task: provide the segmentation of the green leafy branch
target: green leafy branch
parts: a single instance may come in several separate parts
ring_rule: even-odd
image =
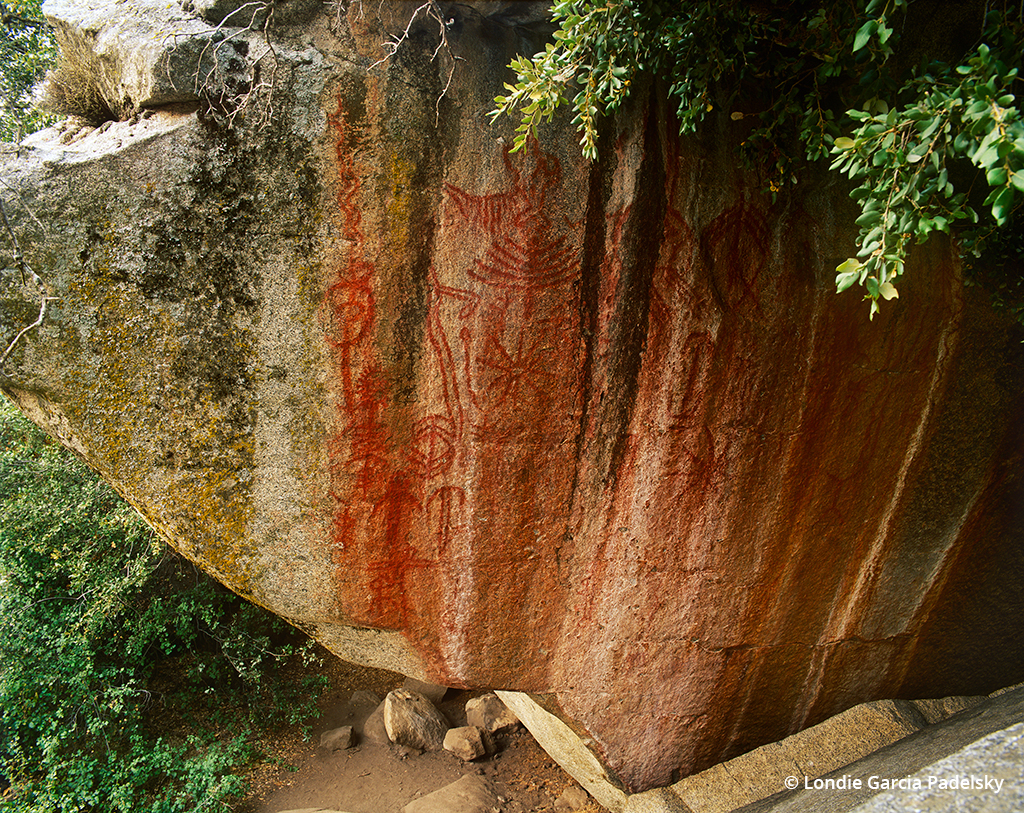
[[[567,88],[582,75],[581,88],[571,101],[576,113],[574,121],[581,133],[581,145],[584,156],[592,159],[597,157],[597,120],[602,112],[616,110],[629,93],[633,71],[642,68],[642,61],[637,60],[645,48],[639,41],[624,49],[618,47],[620,26],[627,24],[625,4],[609,3],[582,9],[579,4],[562,0],[553,5],[552,16],[562,24],[554,35],[555,41],[532,58],[521,57],[513,60],[510,66],[516,71],[519,81],[504,86],[510,95],[495,98],[496,108],[490,115],[492,120],[517,108],[521,109],[521,120],[516,129],[513,152],[520,150],[542,122],[549,121],[565,100]],[[632,59],[622,59],[621,49],[631,53]],[[633,35],[638,41],[641,33],[639,27]]]
[[[596,159],[599,118],[619,108],[643,75],[661,79],[674,103],[680,132],[694,132],[714,108],[723,109],[744,128],[740,152],[747,166],[758,171],[772,197],[800,177],[799,143],[808,161],[831,160],[831,168],[854,180],[853,198],[859,205],[857,252],[836,269],[838,291],[863,285],[873,318],[883,300],[896,298],[910,247],[937,230],[949,234],[964,251],[977,255],[990,239],[1010,224],[1024,191],[1024,143],[1016,89],[1020,54],[1024,48],[1024,13],[1017,4],[992,3],[972,54],[946,53],[921,56],[932,40],[916,37],[909,0],[853,0],[845,3],[799,0],[767,5],[724,0],[680,4],[653,0],[557,0],[551,10],[558,27],[553,42],[532,58],[519,57],[510,64],[517,77],[495,101],[492,119],[519,111],[514,146],[517,151],[570,97],[584,156]],[[1014,297],[1022,287],[1003,281],[993,294]]]
[[[533,57],[518,57],[509,64],[516,74],[516,83],[506,83],[507,95],[497,96],[491,120],[518,110],[519,118],[514,144],[516,150],[571,97],[583,154],[591,160],[597,158],[597,125],[601,117],[618,109],[634,88],[639,74],[661,77],[668,85],[668,95],[675,100],[680,132],[694,132],[716,105],[732,106],[748,87],[770,88],[769,103],[752,112],[733,111],[734,120],[753,117],[760,122],[746,141],[748,157],[761,148],[770,153],[779,175],[792,175],[792,161],[776,142],[801,134],[810,156],[821,157],[826,151],[824,138],[839,135],[831,110],[821,104],[824,87],[854,71],[857,63],[883,62],[892,52],[886,14],[875,9],[881,0],[872,0],[864,13],[845,5],[821,7],[816,3],[798,3],[773,15],[739,2],[698,2],[681,9],[677,4],[655,0],[560,0],[552,5],[552,18],[559,26],[553,41]],[[907,0],[889,0],[890,14],[905,7]],[[875,82],[885,85],[886,77],[876,72]]]
[[[989,45],[981,44],[973,56],[953,71],[939,64],[935,70],[909,82],[902,91],[916,101],[902,108],[892,110],[876,99],[867,110],[850,110],[849,116],[860,123],[851,136],[835,139],[832,167],[860,183],[850,195],[860,203],[858,254],[837,266],[836,288],[840,293],[857,283],[865,288],[872,318],[879,309],[879,300],[898,297],[896,281],[904,272],[907,253],[913,237],[921,244],[936,230],[950,235],[952,225],[980,224],[981,217],[970,201],[970,191],[958,191],[954,184],[958,163],[968,162],[982,172],[990,190],[982,205],[989,213],[994,229],[1008,224],[1024,190],[1024,130],[1014,94],[1007,92],[1019,72],[996,57]],[[990,230],[970,229],[958,231],[961,246],[972,253],[979,253]]]

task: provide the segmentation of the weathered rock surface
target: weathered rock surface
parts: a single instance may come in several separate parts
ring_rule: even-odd
[[[922,716],[927,724],[935,724],[965,709],[972,707],[987,699],[983,696],[955,696],[943,698],[911,701],[912,704]]]
[[[989,698],[950,698],[920,701],[880,701],[860,705],[776,743],[766,745],[669,786],[628,796],[623,813],[776,813],[804,811],[816,813],[836,813],[873,808],[918,810],[999,809],[991,793],[996,779],[1008,774],[1009,799],[1024,791],[1024,780],[1016,756],[1021,746],[1018,730],[1024,717],[1024,690],[1012,687]],[[990,787],[969,789],[977,804],[967,803],[959,791],[948,786],[950,776],[989,777]],[[928,793],[915,794],[913,781],[906,782],[891,795],[881,784],[913,776],[921,777]],[[916,710],[921,705],[936,712],[927,722]],[[972,770],[958,773],[952,766],[971,766]],[[815,787],[815,780],[832,783],[832,787]]]
[[[445,735],[451,726],[443,716],[423,695],[403,689],[397,689],[388,694],[384,702],[384,725],[391,742],[411,748],[430,751],[437,751],[443,748]]]
[[[807,789],[778,793],[742,808],[745,813],[843,813],[856,809],[860,811],[916,810],[935,811],[970,810],[1019,810],[1018,801],[1024,797],[1024,776],[1020,769],[1024,738],[1024,688],[1016,688],[987,699],[935,725],[925,727],[907,737],[823,776],[834,780],[842,776],[859,781],[859,787],[835,791]],[[949,789],[949,778],[972,775],[1006,780],[998,794],[990,787],[963,792]],[[902,779],[916,776],[922,780],[924,794],[914,789],[912,782],[891,792],[878,789],[879,779]],[[937,786],[943,778],[947,783],[945,790]],[[936,778],[929,788],[928,776]]]
[[[641,92],[605,133],[603,161],[583,163],[568,118],[554,120],[522,155],[508,154],[512,126],[485,118],[516,50],[532,53],[544,41],[543,3],[444,4],[446,49],[433,22],[421,16],[390,61],[381,41],[404,30],[417,3],[282,4],[267,33],[220,31],[174,4],[58,1],[46,11],[116,114],[151,108],[153,115],[74,135],[48,130],[1,152],[4,202],[27,259],[54,297],[46,323],[19,342],[0,381],[4,393],[109,479],[169,542],[237,591],[300,625],[342,657],[450,687],[496,687],[530,694],[530,728],[548,717],[564,726],[548,742],[574,742],[582,784],[606,806],[623,806],[626,792],[665,784],[873,698],[982,694],[1016,679],[1024,662],[1018,628],[1023,609],[1024,363],[1019,335],[962,284],[959,262],[936,240],[912,257],[899,301],[870,323],[857,296],[835,296],[832,271],[853,245],[845,189],[812,173],[773,203],[734,158],[744,127],[722,111],[703,139],[682,139],[658,89]],[[10,266],[0,273],[1,335],[11,338],[37,314],[38,294]]]
[[[525,693],[501,691],[498,695],[528,729],[543,749],[599,803],[610,811],[621,811],[627,803],[628,794],[620,779],[613,773],[595,755],[592,741],[581,736],[562,719],[546,709]]]
[[[255,39],[241,23],[219,31],[161,0],[115,0],[110,3],[90,3],[77,0],[46,0],[43,10],[54,31],[66,59],[77,68],[68,79],[93,87],[114,114],[128,116],[141,109],[197,100],[201,96],[221,99],[228,93],[246,92],[254,86],[253,64],[245,58]]]
[[[773,795],[786,787],[785,780],[791,776],[816,778],[849,764],[922,728],[926,723],[908,702],[884,700],[859,705],[777,743],[771,743],[673,784],[672,789],[693,813],[725,813]]]
[[[1024,808],[1024,721],[993,733],[908,777],[905,790],[898,787],[892,791],[882,793],[853,809],[853,813],[903,813],[907,811],[920,811],[924,813],[1016,813]],[[954,783],[966,777],[971,784],[955,788]]]

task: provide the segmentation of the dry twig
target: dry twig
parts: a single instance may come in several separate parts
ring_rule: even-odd
[[[436,59],[443,48],[451,61],[451,65],[445,85],[435,103],[435,127],[439,123],[440,111],[440,102],[446,96],[451,84],[458,61],[465,61],[464,58],[454,53],[448,40],[447,32],[454,19],[446,20],[435,0],[427,0],[414,10],[403,32],[397,37],[384,43],[388,53],[370,66],[370,71],[384,63],[395,55],[402,44],[408,39],[413,25],[422,12],[438,24],[440,37],[440,41],[431,58],[432,63]]]
[[[6,376],[4,366],[17,345],[28,332],[41,326],[45,320],[48,311],[49,303],[58,298],[49,296],[44,282],[31,268],[25,259],[15,234],[10,225],[2,199],[0,199],[0,216],[13,244],[13,258],[21,273],[23,285],[30,279],[39,292],[40,298],[39,312],[35,321],[21,329],[9,344],[0,358],[0,375]]]

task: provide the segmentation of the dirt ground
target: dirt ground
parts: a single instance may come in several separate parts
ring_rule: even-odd
[[[314,722],[307,738],[299,727],[287,728],[264,740],[265,759],[250,772],[252,791],[237,809],[239,813],[279,813],[287,810],[320,807],[352,813],[399,813],[406,803],[452,783],[468,772],[489,777],[500,799],[502,813],[526,813],[555,810],[555,803],[563,791],[576,783],[555,764],[523,728],[507,737],[499,753],[467,763],[447,751],[418,753],[401,748],[362,742],[345,751],[329,752],[318,747],[321,732],[360,721],[351,719],[349,700],[354,690],[374,691],[380,698],[403,683],[402,675],[350,665],[332,658],[326,667],[330,685],[320,702],[321,718]],[[453,726],[465,725],[465,701],[481,692],[449,690],[439,707]],[[591,800],[580,812],[603,813],[603,809]]]

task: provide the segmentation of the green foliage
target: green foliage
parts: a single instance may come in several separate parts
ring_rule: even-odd
[[[1007,23],[1001,12],[990,13],[984,39],[1000,46],[995,49],[983,42],[972,55],[952,71],[947,64],[932,64],[929,71],[908,81],[897,96],[909,102],[893,110],[878,102],[869,109],[848,111],[857,124],[851,136],[835,140],[833,167],[861,184],[850,194],[860,203],[858,255],[838,268],[837,287],[841,292],[856,282],[866,287],[873,317],[878,308],[878,299],[896,297],[895,281],[903,273],[908,244],[914,239],[921,243],[934,231],[948,232],[960,223],[968,227],[957,230],[961,246],[977,256],[995,229],[1007,226],[1024,193],[1024,127],[1014,93],[1009,92],[1019,72],[1006,61],[1014,47],[1019,59],[1022,31]],[[967,176],[976,184],[982,176],[988,188],[980,216],[969,195],[970,187],[957,189],[958,165],[968,162],[981,174]]]
[[[746,143],[749,156],[762,147],[775,161],[775,179],[788,175],[792,163],[776,143],[801,136],[810,157],[827,155],[827,140],[840,134],[832,112],[822,102],[824,88],[835,89],[836,79],[859,69],[873,69],[891,54],[891,30],[886,26],[862,27],[853,4],[793,2],[766,5],[741,2],[699,2],[683,4],[653,0],[560,0],[552,5],[552,18],[559,26],[552,43],[531,59],[519,58],[510,63],[519,81],[506,85],[509,95],[497,97],[492,119],[520,107],[522,116],[514,146],[518,150],[540,122],[550,117],[574,87],[573,104],[585,156],[597,158],[597,124],[601,115],[616,110],[630,93],[634,78],[643,73],[667,80],[669,95],[675,99],[681,132],[693,132],[716,106],[730,109],[735,119],[750,119],[758,122]],[[754,107],[744,103],[753,87],[769,94]],[[887,81],[876,69],[873,80],[883,86]]]
[[[14,812],[89,811],[172,813],[222,808],[244,789],[238,771],[254,757],[250,729],[297,721],[312,713],[321,682],[283,682],[281,669],[309,650],[295,645],[296,634],[277,618],[235,597],[167,550],[138,515],[84,465],[72,459],[6,403],[0,411],[0,787],[10,784],[0,808]]]
[[[732,0],[681,4],[649,0],[557,0],[551,10],[558,29],[545,51],[510,63],[518,76],[495,101],[494,117],[520,109],[514,148],[518,149],[570,97],[585,157],[596,158],[600,117],[619,108],[642,74],[659,78],[676,104],[680,132],[694,132],[712,109],[721,108],[747,129],[741,152],[749,165],[760,170],[773,197],[786,182],[795,182],[799,153],[811,160],[825,160],[858,183],[851,196],[860,204],[858,254],[837,267],[837,290],[863,285],[873,316],[882,300],[895,298],[910,244],[938,231],[952,234],[966,250],[977,255],[990,235],[1009,226],[1024,194],[1024,131],[1014,86],[1019,82],[1017,64],[1024,49],[1024,22],[1019,4],[1001,8],[993,3],[969,53],[920,55],[908,29],[909,0],[862,0],[840,3],[806,0],[756,4]],[[979,204],[977,187],[987,188]],[[1009,295],[1017,285],[1000,289]]]
[[[54,118],[32,105],[32,91],[56,61],[56,46],[52,31],[43,18],[41,10],[42,0],[0,0],[0,22],[2,29],[0,36],[0,141],[17,141],[23,136],[51,123]]]

